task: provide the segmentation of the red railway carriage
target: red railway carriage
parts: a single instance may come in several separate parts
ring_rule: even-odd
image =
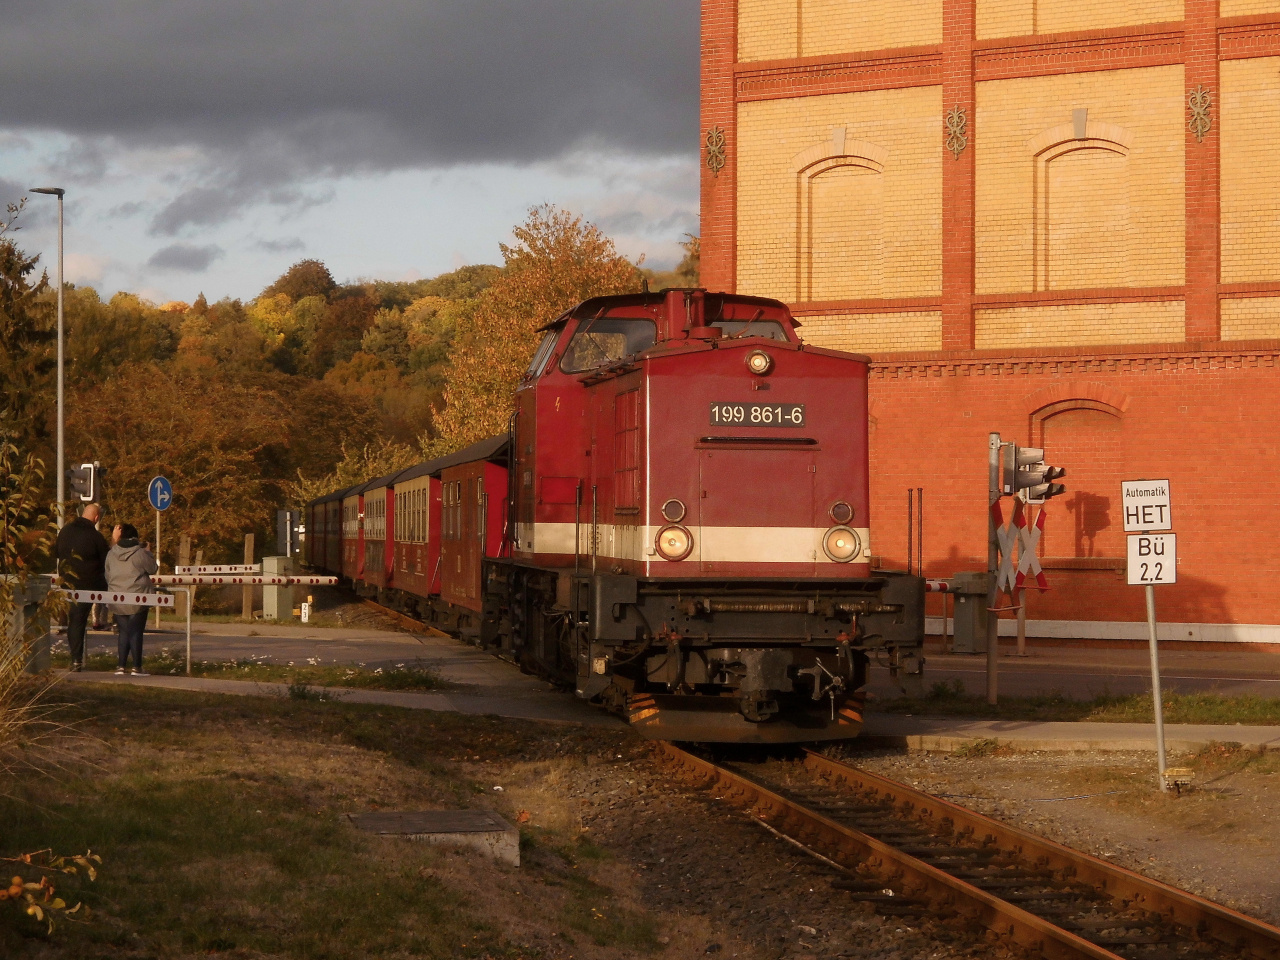
[[[394,499],[391,488],[397,474],[391,474],[372,481],[361,488],[362,492],[360,539],[357,555],[362,558],[357,575],[353,578],[375,593],[390,587],[390,575],[393,568],[391,553],[392,541],[387,535],[394,522]]]
[[[440,524],[442,567],[440,594],[445,603],[479,614],[482,610],[484,559],[508,555],[505,540],[507,511],[509,438],[505,435],[478,443],[434,463],[431,474],[439,477],[441,488]]]
[[[364,555],[363,525],[364,521],[364,490],[370,483],[364,483],[352,487],[345,491],[341,500],[341,565],[339,571],[342,576],[353,582],[358,582],[363,578]]]
[[[308,535],[305,541],[305,562],[314,569],[336,574],[341,574],[342,540],[342,500],[347,491],[341,490],[317,499],[307,505],[307,525]]]
[[[420,601],[438,595],[440,591],[440,479],[431,475],[433,464],[423,463],[409,468],[396,476],[393,482],[393,524],[394,536],[392,585],[403,594],[407,612],[422,615],[426,608]]]

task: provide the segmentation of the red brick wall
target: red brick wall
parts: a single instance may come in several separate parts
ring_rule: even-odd
[[[1045,538],[1050,593],[1028,598],[1030,619],[1139,621],[1145,618],[1143,591],[1124,582],[1119,486],[1123,479],[1170,478],[1179,555],[1179,583],[1158,590],[1161,621],[1204,623],[1277,623],[1273,584],[1280,576],[1280,552],[1271,541],[1271,528],[1280,517],[1280,444],[1273,420],[1280,411],[1280,341],[1230,344],[1210,351],[1180,344],[1104,351],[1049,350],[1020,354],[976,351],[883,358],[874,363],[871,382],[872,547],[890,568],[906,566],[906,488],[925,487],[925,572],[932,577],[985,568],[987,435],[993,429],[1008,439],[1042,438],[1051,463],[1067,468],[1068,493],[1084,492],[1105,499],[1106,525],[1097,529],[1095,558],[1076,557],[1074,516],[1069,495],[1049,501]],[[1072,407],[1108,422],[1091,437],[1085,418],[1072,425]]]
[[[702,7],[701,161],[701,282],[708,290],[733,291],[735,286],[736,202],[736,103],[733,71],[737,56],[737,0],[706,0]],[[724,132],[727,163],[716,175],[708,166],[706,137],[710,130],[717,127]]]

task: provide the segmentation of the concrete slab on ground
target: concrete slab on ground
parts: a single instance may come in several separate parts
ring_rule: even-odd
[[[950,752],[980,741],[989,741],[1021,751],[1097,752],[1155,750],[1155,724],[1130,723],[994,721],[868,713],[861,741],[868,745],[925,751]],[[1280,750],[1280,726],[1165,724],[1166,747],[1172,753],[1194,753],[1213,743],[1234,742],[1251,749]]]

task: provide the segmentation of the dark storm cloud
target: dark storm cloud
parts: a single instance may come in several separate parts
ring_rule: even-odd
[[[697,0],[291,0],[65,0],[54,7],[36,0],[8,0],[0,43],[0,126],[50,128],[89,140],[106,139],[129,146],[195,144],[209,155],[211,183],[189,192],[155,220],[157,232],[226,219],[227,211],[305,176],[477,162],[530,162],[556,157],[575,147],[591,146],[643,154],[666,154],[696,150],[699,21]],[[90,167],[97,157],[86,147],[74,161]]]
[[[305,249],[305,244],[299,237],[274,240],[260,240],[255,243],[256,247],[265,251],[273,253],[283,253],[299,251]]]
[[[214,261],[224,256],[224,251],[216,245],[199,246],[184,244],[174,244],[159,250],[148,259],[147,265],[158,269],[187,272],[202,272]]]

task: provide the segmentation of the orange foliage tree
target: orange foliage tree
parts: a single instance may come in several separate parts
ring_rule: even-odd
[[[424,445],[426,456],[442,455],[505,430],[512,408],[512,394],[536,347],[538,328],[579,302],[589,297],[638,291],[642,279],[637,267],[617,252],[612,241],[595,226],[549,204],[531,209],[527,220],[513,231],[519,244],[501,247],[505,263],[504,274],[482,293],[459,323],[445,395],[446,409],[436,413],[437,438]]]
[[[108,523],[133,522],[145,533],[155,516],[147,501],[148,482],[159,473],[172,481],[175,498],[165,518],[174,539],[181,532],[208,546],[234,543],[265,513],[263,505],[274,500],[267,466],[277,454],[273,447],[285,441],[280,408],[264,390],[235,382],[181,372],[170,372],[153,365],[132,364],[121,368],[116,376],[74,400],[68,422],[68,446],[108,468],[102,487]]]

